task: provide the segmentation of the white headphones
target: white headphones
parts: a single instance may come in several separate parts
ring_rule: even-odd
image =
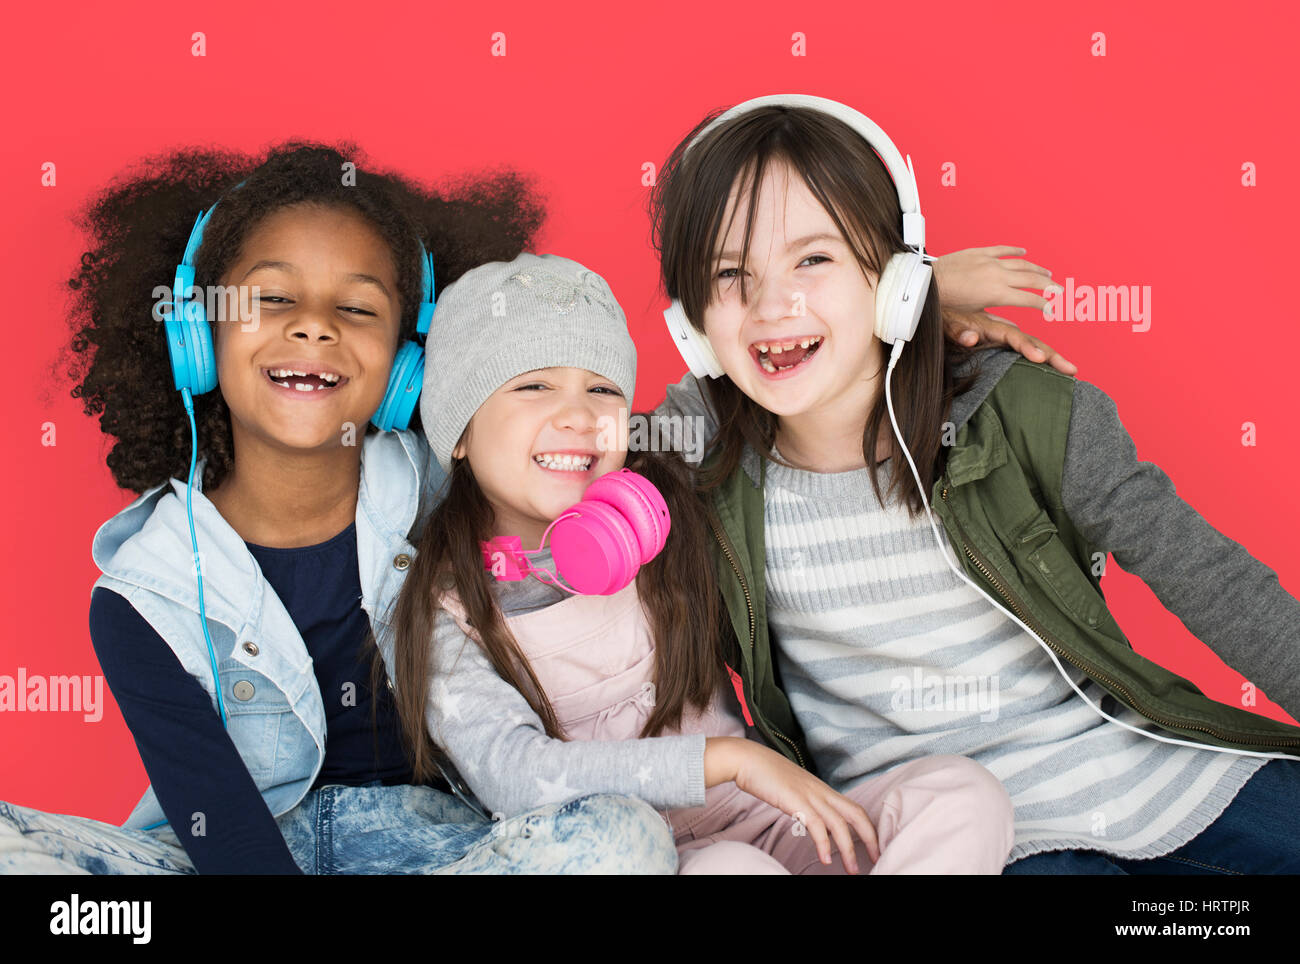
[[[689,143],[683,156],[703,137],[720,124],[755,108],[775,105],[815,109],[836,118],[854,129],[879,156],[888,169],[898,193],[903,219],[904,242],[911,250],[894,254],[881,273],[876,288],[874,334],[890,345],[910,340],[916,330],[930,284],[932,269],[927,262],[935,259],[924,251],[925,222],[921,213],[915,176],[910,157],[905,158],[880,127],[859,112],[839,102],[815,96],[792,94],[763,96],[742,103],[726,111],[709,124]],[[695,377],[722,377],[723,370],[706,336],[690,323],[678,299],[673,299],[664,316],[673,340]]]

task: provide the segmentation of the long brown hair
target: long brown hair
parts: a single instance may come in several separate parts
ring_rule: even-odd
[[[892,254],[905,251],[898,195],[887,169],[863,138],[845,123],[817,109],[768,105],[748,111],[716,127],[686,152],[691,140],[724,110],[712,111],[674,148],[649,196],[653,243],[660,255],[661,282],[667,297],[679,299],[692,325],[703,333],[703,316],[714,294],[718,260],[714,255],[714,243],[736,214],[726,210],[733,183],[750,189],[740,263],[741,299],[747,304],[745,273],[761,183],[769,162],[785,161],[800,175],[852,249],[864,275],[877,277]],[[953,398],[969,387],[972,377],[956,380],[952,370],[970,357],[971,349],[947,338],[942,328],[938,289],[932,278],[918,329],[893,371],[892,391],[899,427],[928,491],[943,466],[944,421]],[[727,376],[706,381],[720,429],[709,448],[720,451],[700,483],[708,490],[734,474],[746,444],[765,458],[772,458],[778,418],[746,396]],[[876,470],[876,441],[888,418],[883,387],[867,419],[861,446],[876,497],[884,502]],[[891,430],[889,494],[899,489],[914,516],[922,510],[921,497]]]
[[[566,738],[545,692],[509,629],[492,593],[492,580],[484,567],[480,542],[492,537],[493,509],[475,479],[467,459],[454,459],[444,498],[428,515],[416,546],[417,554],[394,607],[394,687],[403,738],[411,757],[416,783],[436,775],[437,750],[426,728],[426,706],[430,689],[430,649],[442,596],[453,588],[479,640],[479,645],[500,676],[524,695],[551,738]],[[635,583],[655,640],[655,706],[640,736],[653,736],[678,723],[688,704],[703,710],[725,678],[723,639],[725,623],[708,535],[711,529],[707,505],[695,494],[689,470],[677,454],[632,453],[626,466],[645,476],[662,492],[673,522],[664,550],[639,570]]]

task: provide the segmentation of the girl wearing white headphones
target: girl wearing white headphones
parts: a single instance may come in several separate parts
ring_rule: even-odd
[[[1215,530],[1179,497],[1158,467],[1140,461],[1110,399],[1094,386],[1002,350],[973,353],[943,332],[914,172],[880,128],[851,108],[820,98],[786,95],[756,99],[701,123],[664,164],[651,201],[670,330],[693,373],[671,389],[661,414],[702,414],[718,429],[702,475],[720,513],[716,555],[733,624],[748,644],[744,681],[757,730],[841,790],[920,754],[957,753],[980,761],[1004,781],[1017,809],[1012,872],[1297,872],[1300,840],[1290,802],[1300,790],[1300,728],[1208,699],[1187,681],[1134,653],[1100,595],[1100,565],[1110,551],[1216,652],[1292,714],[1300,713],[1300,604],[1265,566]]]

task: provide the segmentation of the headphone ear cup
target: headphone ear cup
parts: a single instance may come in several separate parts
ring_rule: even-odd
[[[202,303],[190,300],[164,318],[164,326],[175,388],[179,391],[188,388],[193,396],[211,391],[218,383],[211,331]]]
[[[887,263],[877,282],[875,296],[875,335],[890,346],[898,340],[910,341],[915,333],[925,302],[933,269],[921,256],[913,251],[895,253]]]
[[[620,512],[630,526],[639,547],[639,564],[644,565],[653,559],[664,547],[671,524],[670,514],[662,495],[650,481],[640,474],[625,468],[618,471],[608,473],[589,485],[583,496],[583,502],[593,501],[605,503]]]
[[[413,341],[407,341],[400,348],[394,360],[388,385],[383,400],[370,421],[382,431],[407,429],[412,414],[418,402],[423,382],[425,356],[422,348]]]
[[[890,324],[895,296],[902,263],[900,254],[894,254],[886,264],[878,279],[875,292],[875,323],[874,332],[876,337],[890,344]]]
[[[550,543],[556,570],[576,592],[588,595],[611,595],[625,588],[635,576],[639,568],[640,549],[636,536],[627,520],[614,508],[601,502],[584,500],[565,512],[577,512],[575,516],[557,522],[551,532]]]
[[[673,299],[668,308],[664,310],[664,317],[672,339],[693,375],[698,378],[708,377],[715,378],[721,377],[724,372],[707,337],[692,325],[678,299]]]

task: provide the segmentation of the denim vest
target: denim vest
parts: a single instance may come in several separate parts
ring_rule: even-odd
[[[305,642],[242,539],[201,492],[202,465],[199,461],[192,500],[194,525],[202,567],[205,609],[228,719],[228,733],[274,817],[292,809],[307,794],[323,764],[326,722],[322,699]],[[122,595],[170,646],[184,668],[204,686],[216,707],[216,694],[210,658],[201,625],[183,480],[173,479],[146,492],[100,527],[93,540],[92,555],[103,575],[94,583]],[[387,616],[416,552],[408,537],[423,505],[428,506],[444,476],[421,432],[401,431],[369,434],[363,441],[355,528],[363,606],[377,639],[387,630]],[[122,826],[135,830],[167,820],[150,786]]]

